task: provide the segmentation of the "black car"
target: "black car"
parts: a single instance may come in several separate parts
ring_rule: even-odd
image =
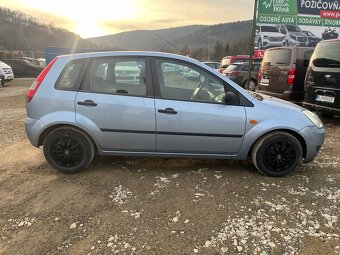
[[[317,46],[311,59],[307,72],[305,82],[305,93],[303,105],[307,108],[315,110],[326,116],[340,115],[340,39],[336,39],[332,40],[321,41]]]
[[[322,38],[315,36],[312,32],[308,31],[303,31],[303,32],[308,38],[309,43],[308,46],[311,47],[315,47],[319,42],[323,40]]]
[[[225,75],[230,79],[239,85],[244,88],[246,88],[248,78],[249,68],[249,63],[244,63],[236,64],[238,63],[228,66],[227,68],[224,72]],[[255,89],[257,85],[257,81],[258,71],[262,63],[258,62],[254,62],[252,66],[252,68],[249,86],[249,90],[255,91]]]
[[[44,68],[33,64],[27,60],[23,59],[4,59],[3,62],[11,66],[16,78],[36,78],[41,72]]]

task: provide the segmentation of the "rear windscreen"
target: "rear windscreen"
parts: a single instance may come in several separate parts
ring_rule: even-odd
[[[274,50],[268,50],[265,54],[263,61],[266,65],[273,66],[278,66],[276,65],[283,66],[289,66],[291,62],[292,50],[290,49],[276,49]]]
[[[323,43],[318,44],[317,48],[315,50],[311,60],[314,65],[314,66],[319,67],[336,68],[340,68],[340,41],[335,41],[331,42]]]

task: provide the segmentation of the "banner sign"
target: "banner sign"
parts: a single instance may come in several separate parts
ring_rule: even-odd
[[[293,24],[298,25],[319,26],[323,26],[340,27],[340,2],[337,0],[271,0],[259,0],[258,13],[257,23],[270,24]]]
[[[273,47],[290,46],[315,47],[318,42],[329,39],[335,39],[339,37],[340,19],[340,0],[259,0],[258,5],[256,33],[255,40],[255,49],[264,50]]]

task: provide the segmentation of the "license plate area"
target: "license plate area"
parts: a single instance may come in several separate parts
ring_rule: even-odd
[[[334,104],[335,100],[335,97],[322,95],[317,95],[315,100],[321,102],[329,103]]]
[[[260,85],[265,86],[269,86],[269,78],[263,77],[262,79],[261,77],[260,84]]]

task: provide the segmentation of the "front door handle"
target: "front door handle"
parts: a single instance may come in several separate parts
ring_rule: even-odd
[[[95,101],[89,100],[84,100],[86,101],[78,102],[77,103],[78,105],[91,106],[97,106],[97,103],[93,102]]]
[[[158,111],[159,113],[170,114],[177,114],[177,110],[176,112],[173,108],[165,108],[167,109],[162,109],[164,110],[160,109]]]

